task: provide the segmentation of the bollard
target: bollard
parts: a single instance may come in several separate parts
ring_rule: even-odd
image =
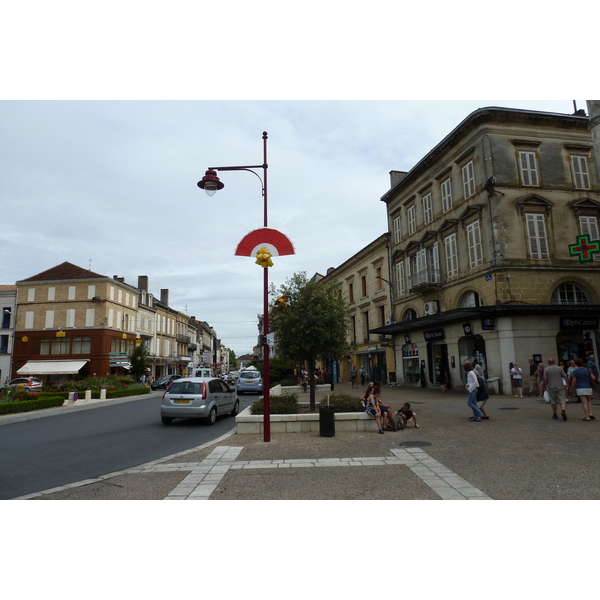
[[[103,387],[100,391],[100,400],[106,400],[106,389],[104,388]]]
[[[85,401],[87,402],[91,401],[92,397],[92,393],[90,389],[87,389],[85,393]]]

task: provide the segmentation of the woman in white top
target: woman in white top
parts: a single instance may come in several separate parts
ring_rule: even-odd
[[[478,408],[477,401],[477,391],[479,386],[476,374],[471,363],[464,363],[463,368],[467,374],[467,380],[466,387],[468,391],[467,405],[473,410],[473,416],[469,420],[473,422],[479,422],[483,416],[482,411]]]
[[[523,374],[522,370],[519,366],[518,363],[514,363],[513,367],[511,370],[511,375],[514,393],[516,398],[517,397],[523,398],[523,380]]]

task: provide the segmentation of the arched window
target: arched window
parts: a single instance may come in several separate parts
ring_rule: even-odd
[[[483,303],[479,294],[473,291],[471,291],[463,296],[463,299],[461,304],[461,308],[476,307],[483,306]]]
[[[576,284],[569,282],[565,282],[556,287],[553,292],[551,300],[551,304],[569,305],[590,304],[587,294]]]
[[[417,314],[415,310],[413,309],[409,309],[405,312],[404,319],[405,321],[412,320],[417,318]]]

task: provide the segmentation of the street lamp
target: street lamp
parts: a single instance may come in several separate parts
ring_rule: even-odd
[[[269,331],[268,272],[267,266],[271,266],[270,256],[274,255],[293,254],[293,247],[287,238],[277,230],[268,229],[267,210],[267,141],[268,137],[267,132],[263,132],[263,165],[253,165],[217,167],[210,167],[197,185],[211,196],[224,187],[217,174],[218,171],[249,171],[258,177],[261,182],[264,210],[264,228],[250,233],[240,243],[236,252],[236,255],[257,256],[257,263],[264,267],[264,284],[263,303],[264,307],[263,328],[263,335],[260,339],[263,346],[264,367],[263,371],[264,411],[264,442],[270,442],[270,372],[269,349],[267,338]],[[263,169],[262,179],[253,169]],[[263,262],[258,261],[266,255],[268,259]]]

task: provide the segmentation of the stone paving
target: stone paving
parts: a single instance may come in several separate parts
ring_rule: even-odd
[[[418,500],[509,499],[600,499],[600,479],[596,473],[600,457],[600,422],[582,422],[580,404],[568,404],[568,422],[552,420],[549,406],[538,398],[517,399],[505,396],[492,396],[487,406],[491,420],[471,423],[465,395],[461,390],[446,394],[435,390],[384,388],[384,399],[395,408],[409,400],[418,414],[421,427],[379,435],[373,432],[339,433],[332,437],[320,437],[317,433],[272,435],[270,442],[264,443],[261,434],[232,435],[209,444],[124,471],[27,496],[20,499],[74,499],[263,500],[284,499],[301,500],[350,499]],[[335,386],[343,392],[360,394],[343,386]]]

